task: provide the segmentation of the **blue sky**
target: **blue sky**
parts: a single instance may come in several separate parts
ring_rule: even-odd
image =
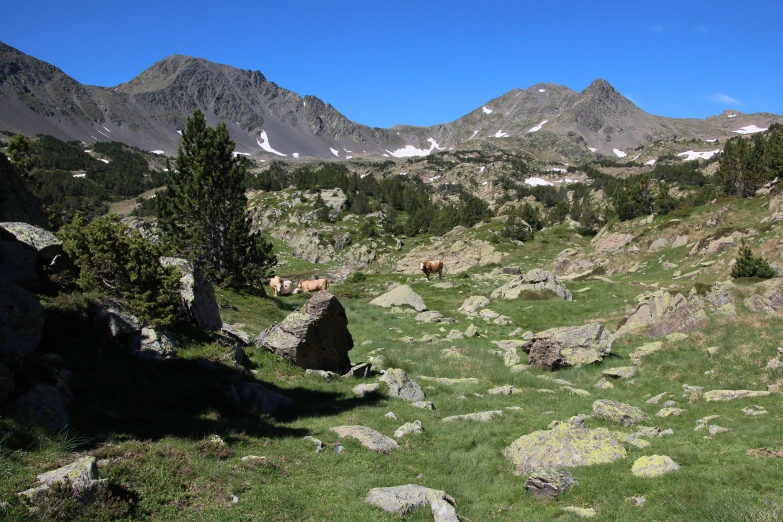
[[[783,40],[780,35],[783,1],[583,2],[545,1],[353,2],[344,1],[252,2],[89,1],[76,2],[48,1],[10,2],[3,7],[0,41],[58,67],[82,83],[112,86],[129,80],[155,62],[173,54],[186,54],[246,69],[260,70],[269,80],[298,93],[318,96],[354,121],[383,128],[399,123],[426,125],[449,122],[515,87],[525,88],[539,82],[563,84],[579,92],[601,76],[646,112],[662,116],[703,118],[730,108],[746,112],[783,112]]]

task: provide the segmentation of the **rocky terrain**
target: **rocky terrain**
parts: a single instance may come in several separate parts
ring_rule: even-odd
[[[706,150],[712,142],[766,127],[782,118],[772,114],[744,114],[733,109],[705,120],[668,118],[646,114],[601,78],[579,93],[561,85],[540,83],[523,90],[515,88],[456,120],[431,127],[397,126],[389,129],[371,128],[348,120],[333,107],[314,96],[300,96],[268,80],[261,72],[243,70],[197,58],[176,55],[163,59],[121,86],[84,86],[54,66],[0,43],[0,130],[30,134],[44,133],[89,144],[99,141],[120,141],[147,151],[175,154],[186,119],[196,108],[203,111],[210,126],[223,121],[237,145],[236,152],[264,160],[285,158],[291,160],[307,157],[340,160],[363,157],[394,159],[428,155],[435,152],[459,149],[499,148],[529,153],[543,161],[573,162],[602,156],[630,159],[656,143],[694,139]]]

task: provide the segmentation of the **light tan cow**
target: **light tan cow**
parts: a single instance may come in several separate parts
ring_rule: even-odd
[[[300,281],[297,287],[302,291],[310,293],[317,291],[326,291],[328,287],[328,281],[324,278],[319,279]]]
[[[442,259],[437,261],[425,261],[420,264],[420,268],[425,274],[428,281],[431,273],[438,273],[439,279],[442,279],[442,273],[444,265]]]
[[[273,276],[269,281],[269,285],[272,289],[275,296],[277,296],[278,292],[277,287],[283,283],[282,279],[278,276]]]

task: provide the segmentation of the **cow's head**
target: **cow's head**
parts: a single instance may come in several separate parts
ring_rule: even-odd
[[[420,264],[420,270],[425,270],[425,263],[423,262],[421,263]]]
[[[278,294],[281,293],[283,285],[282,284],[278,284],[275,286],[275,290]]]
[[[302,290],[302,284],[300,280],[297,285],[297,289]]]

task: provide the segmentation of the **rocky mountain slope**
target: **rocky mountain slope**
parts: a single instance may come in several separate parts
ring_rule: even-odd
[[[488,102],[455,121],[430,127],[398,126],[389,129],[371,128],[348,120],[332,106],[313,96],[302,97],[267,80],[261,72],[244,70],[178,54],[160,61],[128,82],[115,87],[84,86],[60,70],[0,42],[0,130],[31,134],[42,133],[92,143],[96,141],[119,141],[150,151],[174,154],[188,115],[198,108],[204,112],[210,125],[225,121],[239,152],[262,159],[311,157],[347,159],[360,156],[384,158],[419,156],[454,148],[478,148],[489,145],[511,150],[534,148],[543,141],[563,159],[595,154],[624,157],[633,149],[658,141],[675,139],[722,140],[734,135],[765,128],[782,117],[765,113],[745,115],[732,110],[706,120],[665,118],[646,114],[604,80],[597,80],[581,93],[555,84],[537,84],[525,90],[515,89]]]

